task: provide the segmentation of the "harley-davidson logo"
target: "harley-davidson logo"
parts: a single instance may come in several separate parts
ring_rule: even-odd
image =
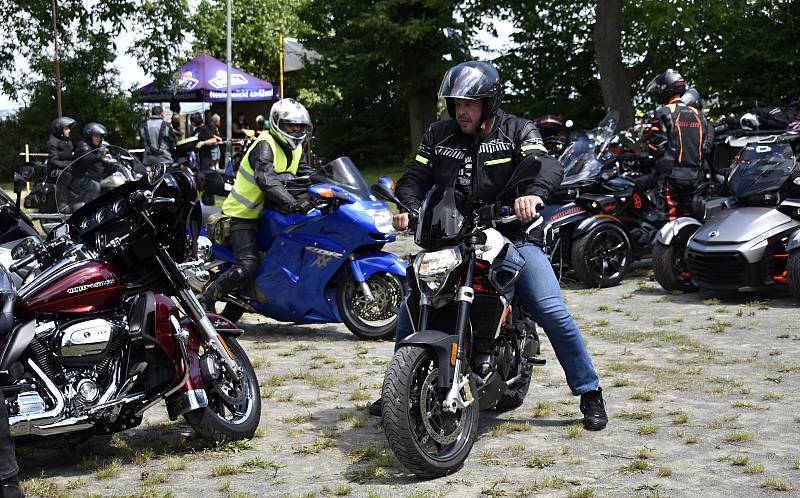
[[[66,290],[67,294],[72,294],[82,292],[88,290],[112,285],[115,281],[112,279],[107,279],[109,280],[100,281],[89,284],[73,287]]]
[[[717,237],[719,234],[719,232],[715,230],[708,232],[708,237],[711,238]]]

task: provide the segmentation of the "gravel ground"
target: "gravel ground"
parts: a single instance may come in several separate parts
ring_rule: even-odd
[[[665,292],[640,269],[617,288],[595,290],[564,283],[566,302],[581,327],[604,386],[610,419],[608,429],[595,433],[582,431],[577,398],[570,396],[562,372],[546,340],[542,350],[549,364],[537,368],[525,405],[501,416],[488,411],[481,415],[481,435],[463,469],[449,477],[424,482],[406,474],[388,450],[378,420],[367,415],[366,406],[377,397],[393,346],[388,342],[360,342],[341,325],[307,326],[284,324],[247,314],[241,323],[246,332],[241,341],[257,369],[264,404],[260,429],[254,441],[211,446],[197,439],[183,422],[170,423],[161,407],[149,411],[142,427],[110,437],[97,437],[88,441],[50,440],[22,444],[17,450],[30,496],[106,496],[315,497],[319,496],[418,497],[448,496],[663,497],[800,496],[800,383],[798,315],[795,302],[784,292],[714,296],[705,292],[677,296]],[[391,247],[400,254],[413,250],[413,244],[405,238]]]

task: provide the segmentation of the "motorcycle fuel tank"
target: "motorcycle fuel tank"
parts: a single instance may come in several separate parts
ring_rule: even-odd
[[[124,296],[123,292],[124,288],[112,267],[100,261],[79,261],[55,265],[44,272],[24,288],[20,292],[15,311],[20,314],[39,313],[91,313],[111,309],[121,304]]]

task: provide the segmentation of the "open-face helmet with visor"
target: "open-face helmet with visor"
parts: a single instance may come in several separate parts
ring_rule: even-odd
[[[277,101],[271,108],[269,116],[270,132],[276,140],[286,145],[291,149],[294,149],[304,141],[307,136],[308,130],[310,126],[310,117],[308,112],[304,106],[292,98],[288,98]],[[294,124],[300,126],[298,131],[290,132],[286,127],[287,124]]]
[[[499,108],[501,83],[498,72],[494,66],[485,62],[469,61],[454,66],[447,71],[442,81],[438,96],[445,99],[449,115],[452,119],[456,119],[454,99],[483,100],[481,120],[478,125],[478,129],[496,114]]]
[[[51,125],[52,132],[55,137],[59,138],[63,138],[63,133],[65,128],[71,128],[76,122],[75,120],[66,116],[65,116],[54,119]]]

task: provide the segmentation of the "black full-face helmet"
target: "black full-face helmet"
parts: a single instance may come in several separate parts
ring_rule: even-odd
[[[658,102],[662,104],[666,103],[669,98],[675,95],[682,96],[686,89],[686,84],[682,75],[677,71],[669,68],[668,70],[654,77],[648,85],[647,92],[653,96]]]
[[[57,118],[52,121],[51,128],[54,136],[58,138],[63,138],[63,134],[64,128],[71,128],[76,122],[75,120],[66,116]]]
[[[446,72],[441,84],[438,96],[445,99],[449,115],[453,119],[455,119],[455,105],[453,99],[483,100],[483,108],[480,126],[495,115],[499,108],[501,88],[499,73],[493,65],[484,62],[470,61],[455,65]]]
[[[421,247],[427,250],[435,250],[443,247],[457,244],[470,227],[469,218],[470,210],[462,193],[451,186],[441,188],[435,188],[429,191],[420,209],[419,220],[415,236],[415,242]]]

